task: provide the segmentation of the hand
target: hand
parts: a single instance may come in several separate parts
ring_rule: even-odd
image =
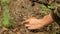
[[[27,19],[26,22],[25,20],[23,24],[24,24],[26,28],[27,26],[27,29],[31,30],[43,28],[46,24],[43,19],[38,19],[34,18],[31,18]]]

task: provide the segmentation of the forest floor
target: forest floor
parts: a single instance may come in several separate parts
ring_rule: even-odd
[[[0,23],[0,34],[60,34],[60,28],[58,24],[57,23],[53,23],[47,26],[42,29],[36,30],[31,31],[25,28],[23,24],[22,26],[22,22],[27,19],[31,17],[36,17],[38,19],[42,19],[43,17],[51,12],[52,11],[43,4],[44,3],[46,3],[50,4],[55,7],[57,7],[57,4],[59,7],[59,4],[58,4],[54,2],[51,1],[53,0],[49,0],[49,2],[44,0],[43,3],[37,2],[34,2],[30,0],[14,0],[16,1],[12,0],[10,4],[11,9],[10,9],[13,20],[12,18],[11,22],[12,20],[15,24],[15,26],[14,27],[9,29],[4,27],[4,26],[1,25],[1,22]],[[2,13],[1,7],[0,5],[0,13],[1,17],[0,15],[0,21],[1,21],[2,15],[3,11]]]

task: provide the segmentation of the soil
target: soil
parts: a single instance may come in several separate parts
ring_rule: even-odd
[[[59,3],[56,2],[57,0],[55,2],[52,0],[41,0],[37,1],[33,0],[11,0],[10,4],[11,10],[10,8],[12,19],[11,21],[16,25],[14,27],[9,29],[4,27],[5,26],[0,25],[0,34],[52,34],[57,33],[55,34],[60,34],[60,28],[58,24],[57,23],[53,23],[47,26],[42,29],[36,30],[31,31],[24,27],[26,26],[22,25],[22,22],[31,17],[36,17],[38,19],[42,19],[45,15],[43,12],[42,14],[43,10],[41,9],[41,5],[45,3],[46,4],[47,4],[51,5],[55,7],[59,6]],[[1,22],[2,10],[0,5],[0,16],[1,14],[0,19],[0,24]],[[42,1],[43,1],[43,2],[42,3]],[[40,2],[41,2],[41,3],[40,4]]]

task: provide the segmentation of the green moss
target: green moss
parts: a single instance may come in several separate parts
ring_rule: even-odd
[[[0,0],[2,3],[9,3],[11,1],[9,0]]]
[[[9,5],[8,5],[10,1],[11,0],[1,0],[2,4],[1,2],[2,6],[1,4],[3,13],[2,18],[2,25],[8,28],[13,27],[13,23],[10,22],[11,17],[10,13],[10,9]],[[7,2],[8,4],[6,4]],[[4,3],[4,4],[3,5],[3,3]]]

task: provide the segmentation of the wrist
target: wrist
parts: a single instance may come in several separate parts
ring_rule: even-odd
[[[54,20],[52,18],[50,14],[45,16],[44,16],[43,20],[46,24],[50,24],[54,22]]]

